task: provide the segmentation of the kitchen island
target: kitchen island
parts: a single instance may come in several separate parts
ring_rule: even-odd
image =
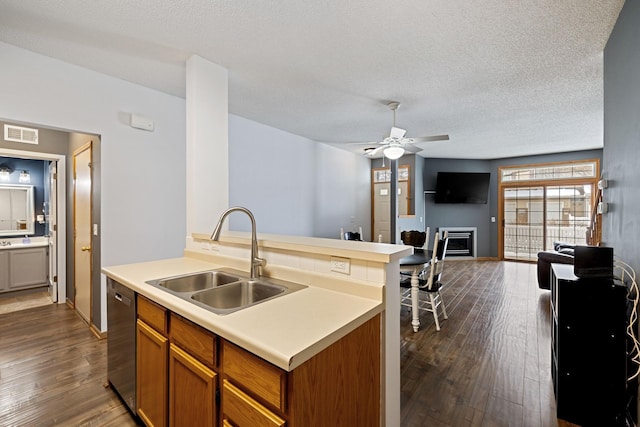
[[[268,412],[280,421],[268,425],[319,425],[323,422],[341,419],[344,425],[397,425],[399,418],[399,318],[398,259],[412,252],[412,248],[403,246],[313,238],[265,235],[259,235],[260,256],[267,261],[261,270],[264,276],[305,285],[304,289],[225,315],[218,315],[145,282],[155,279],[220,268],[248,271],[248,253],[250,241],[246,233],[227,233],[217,242],[210,241],[208,236],[194,235],[184,251],[184,257],[143,263],[106,267],[102,270],[108,277],[135,291],[138,295],[163,310],[168,319],[182,320],[211,334],[219,360],[212,360],[208,367],[220,384],[222,401],[220,414],[213,417],[213,426],[227,421],[226,412],[233,412],[234,403],[247,401],[246,397],[236,401],[232,396],[250,396],[252,405]],[[282,386],[275,403],[249,387],[232,371],[237,361],[231,360],[232,354],[255,361],[257,365],[266,364],[268,370],[277,369]],[[317,411],[322,407],[340,418],[326,418]],[[376,411],[373,417],[362,416],[363,411]],[[167,340],[173,342],[171,332],[166,332]],[[236,419],[228,425],[240,425]]]

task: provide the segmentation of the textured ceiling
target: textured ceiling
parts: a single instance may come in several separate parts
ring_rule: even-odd
[[[453,158],[496,158],[603,147],[603,50],[625,0],[541,0],[528,3],[514,0],[403,0],[313,0],[248,1],[192,0],[185,1],[131,0],[90,1],[82,0],[0,0],[0,41],[182,97],[185,97],[185,60],[194,53],[229,69],[229,107],[231,113],[321,142],[376,141],[387,135],[393,119],[385,104],[392,100],[402,102],[397,114],[397,125],[408,130],[407,137],[449,133],[451,141],[427,143],[421,156]]]

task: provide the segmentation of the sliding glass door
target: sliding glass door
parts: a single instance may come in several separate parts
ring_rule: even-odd
[[[553,249],[553,243],[559,241],[576,244],[586,244],[587,229],[589,225],[598,167],[598,161],[586,161],[581,163],[522,166],[500,169],[501,212],[502,226],[500,231],[501,239],[502,259],[527,261],[536,261],[538,251]]]
[[[533,261],[537,259],[537,252],[553,248],[553,242],[558,241],[576,244],[586,244],[586,229],[588,227],[593,184],[554,186],[549,185],[509,188],[503,189],[503,216],[504,222],[503,238],[504,258],[509,259]]]

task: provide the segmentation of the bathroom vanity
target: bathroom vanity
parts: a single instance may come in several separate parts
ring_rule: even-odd
[[[38,287],[48,286],[48,243],[44,243],[20,244],[15,244],[4,246],[0,246],[0,293],[21,290]]]

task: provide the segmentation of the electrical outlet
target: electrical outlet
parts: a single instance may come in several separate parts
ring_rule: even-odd
[[[337,272],[346,274],[350,274],[350,259],[348,258],[335,257],[331,257],[330,262],[330,271]]]
[[[203,250],[208,251],[219,252],[219,246],[218,242],[201,242],[200,247]]]

